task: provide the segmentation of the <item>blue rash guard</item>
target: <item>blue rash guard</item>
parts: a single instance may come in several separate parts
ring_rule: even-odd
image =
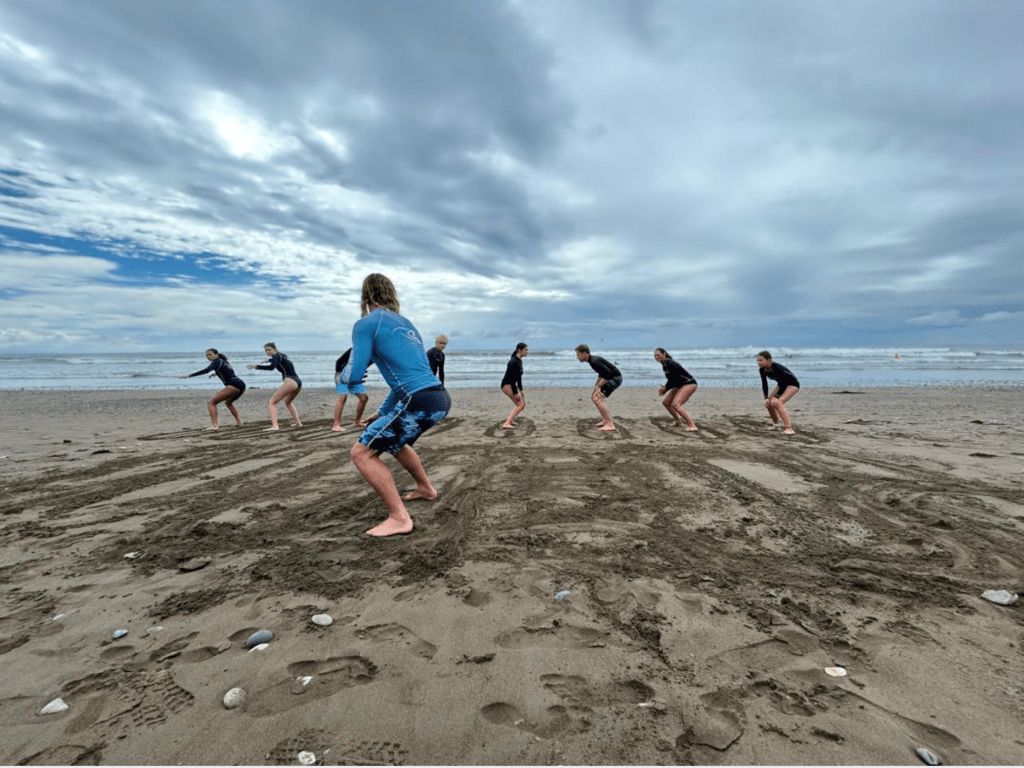
[[[272,356],[265,365],[256,365],[255,368],[259,370],[278,370],[282,375],[282,381],[286,378],[291,378],[301,387],[302,383],[295,371],[294,366],[285,354],[279,352]]]
[[[667,378],[665,386],[666,390],[676,389],[691,384],[696,385],[696,381],[678,362],[671,358],[666,358],[662,364],[663,370]]]
[[[222,358],[217,358],[210,363],[205,369],[189,374],[189,378],[199,376],[210,373],[216,374],[225,386],[232,386],[242,391],[246,390],[246,385],[236,374],[226,359]]]
[[[380,414],[387,412],[399,401],[427,388],[441,386],[440,381],[431,371],[420,334],[409,320],[394,312],[378,307],[354,324],[352,334],[352,354],[341,374],[341,380],[346,383],[362,381],[371,362],[377,366],[391,391],[379,409]]]
[[[787,388],[792,387],[799,389],[800,385],[796,377],[789,369],[782,365],[773,361],[767,368],[759,368],[763,391],[765,398],[768,398],[769,394],[768,378],[775,380],[779,386],[778,396],[781,396]]]

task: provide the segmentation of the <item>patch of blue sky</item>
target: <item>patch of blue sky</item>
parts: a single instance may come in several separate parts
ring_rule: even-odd
[[[100,240],[41,234],[37,232],[0,225],[0,252],[17,250],[51,254],[94,257],[114,263],[117,267],[98,281],[122,284],[126,282],[141,286],[176,284],[229,285],[234,287],[267,283],[267,278],[241,268],[221,256],[210,252],[170,254],[151,251],[128,239],[108,239]],[[292,280],[275,280],[274,282],[288,284]]]

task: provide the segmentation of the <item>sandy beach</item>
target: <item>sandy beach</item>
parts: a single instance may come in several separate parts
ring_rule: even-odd
[[[0,711],[0,761],[6,764],[299,764],[300,751],[324,765],[581,764],[921,765],[916,748],[928,749],[946,764],[1024,765],[1024,603],[1003,607],[980,597],[985,590],[1024,591],[1024,388],[926,387],[855,390],[805,389],[789,404],[797,435],[772,433],[758,386],[747,389],[700,389],[687,406],[701,431],[674,429],[653,389],[622,388],[609,401],[619,430],[602,434],[587,389],[527,390],[528,406],[514,431],[500,429],[511,403],[497,390],[454,389],[452,414],[416,445],[440,495],[435,501],[409,503],[417,527],[411,535],[376,541],[363,533],[384,518],[384,507],[348,460],[359,429],[330,432],[334,391],[311,388],[295,402],[306,426],[266,433],[269,390],[250,390],[240,402],[241,428],[221,409],[221,430],[206,433],[205,397],[187,392],[5,392],[3,413],[0,644],[4,680]],[[263,628],[275,636],[265,649],[249,651],[245,640]],[[237,686],[247,691],[241,707],[225,709],[224,695]],[[69,707],[54,715],[39,711],[59,696]],[[400,467],[388,458],[401,487],[411,487]],[[325,628],[310,621],[323,612],[334,618]],[[386,393],[370,392],[370,411]]]

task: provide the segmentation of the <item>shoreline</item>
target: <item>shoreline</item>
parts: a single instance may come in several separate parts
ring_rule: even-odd
[[[0,758],[7,764],[295,764],[298,751],[312,751],[323,764],[891,765],[918,762],[914,749],[928,748],[948,764],[1023,764],[1024,740],[1014,736],[1024,709],[1024,605],[998,606],[979,597],[988,588],[1024,592],[1024,492],[1019,431],[1024,405],[1018,387],[917,387],[805,389],[788,404],[797,435],[770,432],[760,387],[699,389],[686,406],[701,431],[674,430],[654,388],[622,387],[608,401],[619,431],[600,434],[588,387],[531,388],[516,431],[499,428],[512,403],[495,388],[453,390],[454,411],[415,445],[440,497],[409,505],[416,527],[410,535],[375,541],[364,532],[382,519],[383,505],[354,469],[348,451],[360,432],[331,433],[334,389],[310,387],[295,401],[306,427],[265,434],[268,394],[238,401],[247,425],[206,432],[208,390],[7,392],[0,424],[6,439],[0,457],[0,654],[7,672],[0,708]],[[275,633],[267,649],[248,653],[244,640],[261,628]],[[228,711],[222,697],[236,686],[248,691],[245,704]],[[38,714],[58,696],[70,707],[57,715]],[[395,460],[384,458],[403,490],[410,485]],[[328,628],[310,622],[319,612],[334,617]],[[379,405],[386,391],[374,388],[367,408]]]

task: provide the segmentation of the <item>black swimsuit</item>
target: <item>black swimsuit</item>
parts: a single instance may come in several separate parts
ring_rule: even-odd
[[[506,371],[500,385],[502,388],[507,385],[511,387],[513,396],[523,389],[522,378],[523,367],[522,360],[519,356],[513,353],[507,365]]]
[[[289,378],[295,381],[301,389],[302,383],[295,371],[294,366],[287,356],[281,353],[277,353],[269,359],[268,364],[254,366],[259,370],[277,370],[281,372],[282,376],[282,380]]]
[[[209,373],[215,373],[220,379],[225,386],[232,386],[239,390],[239,396],[245,391],[246,385],[234,372],[228,361],[222,358],[218,358],[213,361],[204,369],[195,373],[189,374],[189,378]]]
[[[436,347],[432,347],[426,354],[432,373],[437,376],[443,386],[444,380],[444,372],[445,354],[437,349]]]
[[[776,396],[781,396],[787,388],[792,387],[799,389],[800,385],[794,374],[786,367],[773,361],[768,368],[759,368],[764,396],[767,398],[769,395],[768,377],[774,380],[779,384],[779,390]]]
[[[671,358],[666,358],[662,364],[663,370],[666,375],[667,379],[665,386],[666,390],[676,389],[690,384],[697,385],[696,381],[678,362]]]

